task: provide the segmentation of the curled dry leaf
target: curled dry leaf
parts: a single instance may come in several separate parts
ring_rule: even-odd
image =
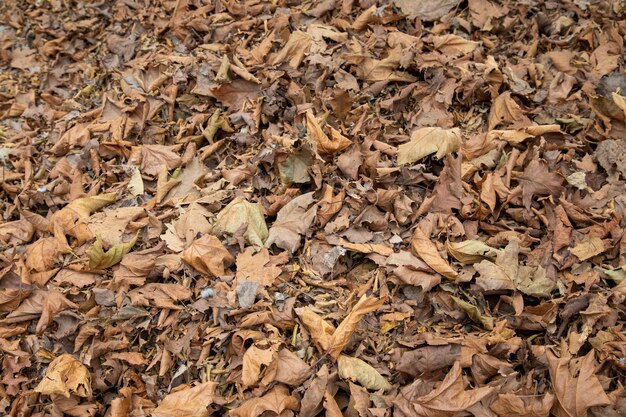
[[[425,157],[434,153],[436,158],[440,159],[451,153],[459,150],[462,142],[461,134],[459,128],[449,129],[445,129],[437,127],[424,127],[414,131],[409,142],[403,144],[398,147],[397,160],[400,165],[413,163]]]
[[[391,385],[374,367],[359,359],[344,355],[341,355],[337,358],[338,372],[339,377],[358,383],[369,390],[380,391],[378,390],[387,391],[391,389]]]
[[[133,247],[137,241],[139,235],[135,235],[129,242],[116,244],[105,251],[103,248],[103,243],[99,235],[96,239],[96,241],[86,252],[89,259],[89,267],[93,269],[105,269],[120,263],[122,259]]]
[[[205,235],[194,241],[189,247],[182,252],[181,259],[199,272],[212,276],[219,276],[224,275],[225,271],[224,266],[234,262],[234,258],[223,245],[218,238],[212,235]]]
[[[307,131],[312,139],[318,152],[322,154],[332,155],[348,148],[353,143],[349,139],[345,137],[339,132],[330,126],[331,139],[325,134],[315,117],[311,111],[307,111],[306,116]]]
[[[268,237],[268,231],[262,208],[259,204],[249,202],[240,198],[236,198],[223,209],[217,216],[212,229],[212,233],[224,233],[233,234],[245,225],[246,229],[244,236],[247,242],[252,245],[262,246]]]
[[[453,280],[457,278],[458,274],[440,255],[434,243],[432,243],[420,228],[417,228],[414,233],[411,241],[411,245],[415,254],[420,258],[431,268],[435,271],[448,278]]]
[[[260,397],[252,398],[246,401],[240,406],[230,411],[229,417],[258,417],[262,415],[267,415],[271,413],[278,416],[282,416],[284,412],[288,410],[292,412],[298,411],[300,407],[298,399],[290,395],[288,389],[283,385],[277,385],[267,393]],[[293,415],[292,413],[287,415]]]
[[[57,237],[64,234],[69,235],[77,239],[79,245],[91,239],[93,235],[90,230],[87,223],[90,215],[94,212],[115,202],[117,193],[109,193],[97,196],[81,198],[73,201],[59,211],[52,215],[49,225],[50,231],[54,233]]]
[[[205,383],[175,391],[167,395],[151,414],[155,417],[170,417],[178,415],[183,415],[193,417],[208,417],[209,413],[208,406],[220,400],[216,393],[218,383],[214,382],[205,382]]]
[[[88,368],[79,361],[73,355],[67,354],[63,354],[52,361],[49,365],[44,376],[35,389],[35,391],[45,395],[50,395],[59,394],[69,398],[71,394],[83,397],[88,397],[92,395],[91,382],[91,377]]]
[[[317,205],[314,205],[314,193],[312,192],[295,198],[288,203],[278,212],[276,220],[269,231],[269,235],[265,244],[268,248],[273,244],[292,253],[296,251],[301,245],[301,235],[305,233],[313,222],[315,218],[317,210]]]

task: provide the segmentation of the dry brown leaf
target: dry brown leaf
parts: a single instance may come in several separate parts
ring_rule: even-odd
[[[142,145],[140,146],[134,147],[128,162],[133,165],[139,166],[140,171],[145,174],[151,176],[156,176],[164,166],[168,171],[177,168],[181,162],[181,157],[174,151],[178,148],[175,146],[153,145]]]
[[[235,258],[230,254],[217,237],[207,234],[196,240],[186,249],[182,252],[181,256],[182,260],[200,272],[212,276],[220,276],[225,274],[225,264],[229,264],[235,262]]]
[[[53,214],[50,219],[49,228],[56,236],[66,234],[75,237],[79,245],[94,237],[88,226],[88,220],[90,215],[94,212],[102,208],[115,202],[117,193],[109,193],[97,196],[81,198],[71,202],[61,210]]]
[[[448,278],[453,280],[457,278],[458,276],[457,272],[441,257],[435,245],[424,233],[420,228],[417,228],[414,233],[411,242],[413,252],[435,271]]]
[[[212,229],[212,233],[224,233],[233,234],[239,230],[242,226],[247,225],[244,237],[249,244],[258,246],[262,246],[268,237],[268,231],[264,216],[262,207],[256,203],[251,203],[240,198],[236,198],[223,209],[217,216]]]
[[[342,151],[348,148],[353,143],[349,139],[345,137],[339,132],[330,126],[331,139],[324,133],[316,118],[311,111],[307,111],[306,116],[306,120],[307,130],[318,152],[322,154],[331,155]]]
[[[301,246],[301,235],[305,233],[313,222],[315,218],[318,206],[314,204],[314,193],[311,192],[297,197],[292,200],[279,211],[276,220],[269,230],[269,235],[265,244],[268,249],[273,244],[292,253],[293,253]]]
[[[280,267],[273,265],[267,265],[270,261],[269,251],[265,248],[261,248],[259,252],[255,254],[255,248],[248,248],[238,255],[236,261],[237,270],[236,277],[238,282],[245,281],[253,281],[264,287],[271,286],[282,271]]]
[[[259,417],[265,413],[278,416],[289,415],[293,413],[287,414],[282,413],[288,410],[295,412],[300,408],[298,399],[290,395],[288,389],[283,385],[277,385],[267,393],[260,397],[252,398],[246,401],[240,406],[228,412],[230,417]]]
[[[588,234],[574,247],[569,251],[573,254],[581,261],[584,261],[597,255],[604,252],[606,249],[604,243],[602,239],[594,235]]]
[[[433,36],[432,40],[436,50],[438,50],[447,56],[455,56],[468,54],[474,51],[480,43],[465,39],[459,36],[451,34],[446,34],[448,35]]]
[[[377,310],[385,303],[385,299],[370,298],[365,295],[364,294],[353,307],[349,314],[344,318],[333,334],[332,339],[327,351],[330,357],[336,360],[350,340],[352,335],[356,329],[359,322],[364,315]]]
[[[589,408],[596,406],[609,405],[611,403],[595,373],[594,351],[591,351],[578,362],[577,370],[570,370],[570,363],[572,359],[569,355],[559,358],[549,349],[546,353],[548,362],[548,367],[556,399],[552,412],[557,417],[587,417]]]
[[[532,198],[535,194],[544,195],[550,195],[557,197],[562,189],[563,177],[557,173],[551,172],[546,164],[538,160],[533,160],[525,167],[523,174],[520,178],[520,184],[522,188],[522,198],[524,206],[529,210]]]
[[[311,309],[311,307],[301,307],[294,310],[310,334],[313,341],[322,352],[327,352],[331,347],[333,343],[333,335],[336,331],[335,327],[326,321]]]
[[[424,127],[416,130],[412,133],[410,141],[398,147],[398,164],[409,164],[417,161],[431,154],[436,153],[435,158],[440,159],[451,153],[459,150],[462,140],[460,130],[456,128],[450,130],[437,127]]]
[[[413,18],[419,18],[428,21],[432,21],[440,18],[444,16],[460,3],[460,0],[425,0],[421,1],[405,0],[392,0],[393,3],[405,14]]]
[[[152,412],[152,416],[157,417],[171,417],[181,415],[193,417],[209,417],[208,406],[215,403],[218,397],[216,393],[218,383],[210,381],[191,387],[185,388],[169,394],[164,398],[156,409]]]
[[[59,394],[69,398],[71,394],[83,397],[88,397],[92,395],[91,382],[91,376],[88,368],[79,361],[73,355],[67,354],[63,354],[52,361],[49,365],[44,376],[35,389],[35,391],[45,395],[50,395]]]
[[[359,359],[344,355],[340,355],[337,359],[338,373],[339,377],[358,383],[365,388],[375,391],[381,390],[386,391],[390,390],[392,386],[374,367]]]

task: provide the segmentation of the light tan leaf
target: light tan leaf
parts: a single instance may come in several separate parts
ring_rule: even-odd
[[[310,334],[313,341],[322,352],[327,352],[333,344],[333,335],[336,330],[334,326],[326,321],[311,309],[311,307],[301,307],[294,310]]]
[[[131,304],[135,306],[154,306],[159,308],[175,310],[179,310],[182,308],[174,302],[189,300],[192,295],[191,290],[179,284],[169,283],[151,283],[135,289],[128,292],[128,296],[131,300]]]
[[[265,247],[255,254],[254,248],[246,248],[246,250],[238,255],[236,260],[237,272],[236,276],[237,282],[246,281],[253,281],[257,282],[262,286],[271,286],[283,270],[277,266],[266,266],[270,261],[269,251]]]
[[[414,0],[392,0],[393,3],[400,9],[402,13],[412,18],[419,18],[426,21],[432,21],[440,18],[444,16],[462,1],[458,0],[422,0],[418,1]]]
[[[146,210],[141,207],[123,207],[104,211],[93,215],[89,218],[88,225],[91,232],[94,236],[99,236],[105,246],[112,246],[122,243],[122,238],[128,224],[133,221],[138,219],[146,214]]]
[[[480,43],[468,40],[459,36],[451,34],[445,34],[447,35],[434,36],[432,38],[435,49],[441,52],[447,56],[455,56],[468,54],[474,51]]]
[[[543,397],[534,395],[519,395],[510,393],[498,394],[498,398],[489,407],[500,416],[515,417],[548,417],[554,402],[554,395],[550,393],[546,393]]]
[[[349,380],[355,382],[368,389],[375,391],[381,390],[386,391],[390,390],[392,387],[390,383],[373,367],[362,360],[345,355],[341,355],[337,358],[338,374],[340,378]]]
[[[110,267],[119,263],[126,254],[129,253],[137,241],[138,235],[136,234],[129,242],[117,244],[111,247],[105,252],[103,248],[103,243],[99,235],[96,239],[96,241],[86,252],[90,262],[89,263],[90,268],[95,269],[105,269]]]
[[[305,32],[299,31],[294,31],[289,37],[288,41],[277,54],[273,56],[270,60],[271,65],[276,65],[287,61],[290,67],[295,69],[298,68],[311,46],[313,39],[311,35]]]
[[[480,312],[480,310],[476,306],[461,299],[457,297],[452,296],[452,298],[458,306],[462,308],[470,318],[474,322],[481,325],[488,330],[492,330],[494,325],[494,321],[493,317],[487,316]]]
[[[80,245],[94,237],[89,229],[87,222],[90,215],[94,212],[106,206],[115,202],[117,193],[109,193],[97,196],[81,198],[73,201],[59,211],[53,214],[50,220],[49,226],[49,230],[54,233],[57,238],[61,234],[66,234],[72,236],[77,239],[77,243]]]
[[[269,235],[265,244],[268,248],[273,244],[283,249],[289,250],[292,254],[301,246],[301,235],[307,231],[313,222],[317,211],[317,205],[314,204],[314,193],[311,192],[297,197],[292,200],[288,203],[278,212],[276,220],[269,230]]]
[[[178,416],[201,417],[209,417],[209,413],[208,406],[215,403],[217,397],[216,390],[218,383],[210,381],[198,385],[194,387],[182,389],[167,395],[159,405],[152,413],[152,417],[169,417]]]
[[[414,253],[420,258],[431,268],[435,271],[448,278],[453,280],[457,278],[458,276],[457,272],[441,257],[435,245],[424,233],[421,229],[417,228],[414,233],[411,242]]]
[[[433,390],[429,380],[418,378],[411,384],[403,388],[394,400],[394,405],[407,416],[418,416],[439,417],[461,415],[465,414],[469,408],[478,403],[484,398],[494,392],[494,387],[483,387],[465,391],[467,383],[463,377],[460,362],[457,361],[441,383]]]
[[[472,264],[487,259],[494,260],[500,251],[499,249],[492,248],[481,241],[475,240],[466,240],[459,242],[454,242],[446,241],[446,248],[449,254],[460,262],[466,264]]]
[[[384,304],[385,300],[383,299],[370,298],[365,295],[364,294],[353,307],[349,314],[344,318],[333,334],[331,343],[328,352],[329,356],[334,359],[338,358],[344,348],[348,343],[358,324],[361,319],[365,314],[376,311]]]
[[[186,249],[182,252],[181,256],[182,260],[200,272],[212,276],[219,276],[224,275],[225,271],[224,266],[225,263],[232,263],[236,260],[234,258],[223,245],[217,237],[207,234],[196,240]]]
[[[605,251],[606,249],[603,240],[597,236],[588,234],[573,248],[569,251],[576,256],[580,261],[584,261],[597,255]]]
[[[277,350],[275,345],[272,345],[266,348],[262,348],[254,344],[246,350],[243,356],[242,371],[242,380],[245,386],[248,387],[255,385],[261,377],[262,368],[266,368],[277,359]]]
[[[127,185],[127,188],[130,193],[135,196],[140,196],[144,194],[144,185],[142,177],[139,168],[135,168]]]
[[[263,210],[259,204],[249,202],[240,198],[236,198],[223,209],[218,215],[212,229],[212,233],[224,233],[233,234],[244,225],[248,225],[244,237],[249,244],[258,246],[262,246],[268,237],[268,231],[264,217]]]
[[[513,144],[518,144],[530,138],[540,136],[547,133],[557,133],[561,132],[560,125],[554,124],[548,125],[535,125],[515,130],[492,130],[487,133],[487,142],[490,142],[494,140],[503,140]]]
[[[509,91],[499,95],[492,103],[488,119],[488,128],[490,131],[501,124],[513,124],[517,127],[528,127],[532,122],[524,114],[523,110],[511,96],[511,92]]]
[[[462,141],[459,128],[449,129],[445,129],[437,127],[424,127],[416,130],[412,133],[410,141],[399,146],[397,157],[397,162],[402,165],[415,162],[431,154],[436,153],[435,157],[439,159],[459,149]]]
[[[412,82],[416,81],[416,77],[406,72],[398,71],[401,61],[406,56],[401,47],[397,47],[389,51],[388,57],[380,60],[365,56],[360,55],[349,57],[350,62],[354,64],[358,77],[367,82],[373,82],[386,81],[391,82],[395,81],[400,82]]]
[[[144,144],[140,146],[133,147],[131,155],[128,160],[130,164],[139,166],[142,173],[155,177],[164,166],[168,171],[176,168],[181,164],[181,157],[174,151],[178,148],[175,146],[169,146],[154,144]]]
[[[589,408],[597,406],[612,404],[596,375],[596,368],[593,349],[578,362],[578,376],[575,369],[570,369],[572,359],[569,355],[558,358],[550,349],[546,353],[548,362],[548,367],[555,395],[557,400],[552,410],[555,417],[587,417]]]
[[[339,244],[344,248],[350,251],[368,254],[371,253],[376,253],[385,256],[389,256],[394,253],[393,248],[389,246],[382,244],[373,244],[368,243],[364,244],[357,244],[348,242],[344,239],[340,239]]]
[[[344,150],[348,148],[352,143],[349,139],[345,137],[339,132],[331,127],[330,128],[332,140],[328,138],[328,137],[323,131],[317,120],[311,111],[306,111],[306,122],[308,134],[312,138],[318,152],[322,154],[331,155]]]
[[[298,411],[300,406],[299,401],[296,397],[289,395],[289,391],[285,385],[277,385],[263,396],[251,398],[238,407],[229,411],[229,417],[259,417],[262,415],[289,416],[296,415],[292,412]]]
[[[88,397],[92,395],[90,373],[87,367],[70,354],[63,354],[52,361],[49,365],[43,378],[34,390],[45,395],[59,394],[69,398],[71,394],[83,397]]]

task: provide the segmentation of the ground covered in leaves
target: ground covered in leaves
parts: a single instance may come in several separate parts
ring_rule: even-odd
[[[624,54],[626,3],[622,0],[505,1],[499,0],[332,0],[316,1],[274,0],[119,0],[115,1],[5,0],[0,3],[0,249],[0,414],[12,416],[333,416],[366,417],[398,416],[616,417],[626,415],[626,308],[626,80]]]

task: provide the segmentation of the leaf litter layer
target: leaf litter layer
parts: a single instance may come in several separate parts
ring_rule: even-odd
[[[0,414],[12,416],[341,416],[460,416],[609,417],[626,415],[624,303],[626,296],[626,81],[624,52],[626,5],[623,0],[523,1],[474,0],[376,1],[329,0],[25,1],[6,0],[0,6],[0,183],[2,222],[0,226]]]

